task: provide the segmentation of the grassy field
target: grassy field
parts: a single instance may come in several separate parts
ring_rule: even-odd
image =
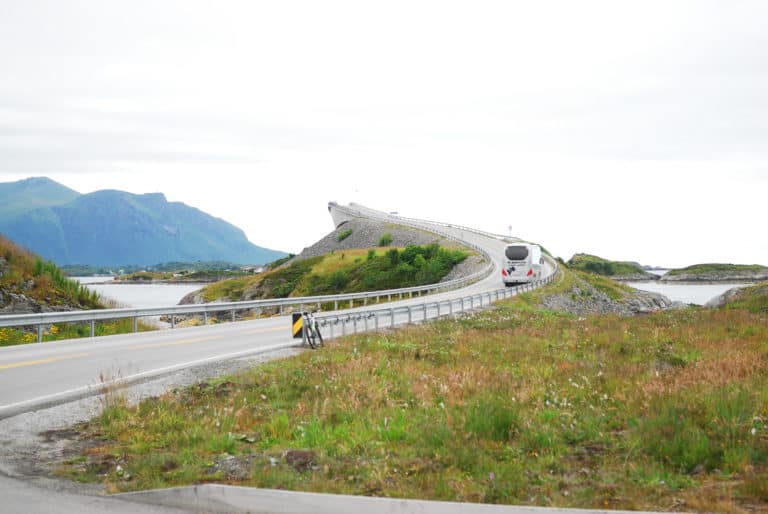
[[[536,308],[536,293],[498,304],[495,308],[462,318],[336,340],[321,350],[264,365],[242,374],[200,384],[131,406],[115,394],[99,417],[79,427],[86,452],[62,465],[60,472],[83,481],[106,481],[111,492],[208,482],[336,493],[565,507],[738,512],[768,512],[768,326],[765,313],[735,307],[716,311],[687,309],[629,318],[606,316],[581,318]],[[551,289],[563,289],[568,275]]]

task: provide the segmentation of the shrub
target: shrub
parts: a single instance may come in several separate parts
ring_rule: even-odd
[[[344,240],[350,236],[353,232],[353,230],[351,229],[347,229],[338,233],[336,237],[337,241],[340,242]]]
[[[383,247],[387,246],[391,244],[393,240],[392,234],[387,232],[387,233],[382,234],[382,235],[379,241],[378,245]]]

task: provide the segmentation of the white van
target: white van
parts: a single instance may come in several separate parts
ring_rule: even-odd
[[[507,244],[504,253],[504,265],[501,272],[504,284],[508,286],[521,283],[533,282],[541,278],[544,260],[542,254],[540,246],[535,244],[521,243]]]

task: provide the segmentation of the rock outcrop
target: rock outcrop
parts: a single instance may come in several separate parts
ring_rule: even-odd
[[[608,276],[613,280],[624,282],[658,281],[660,277],[659,276],[651,273],[646,272],[638,273],[618,275]]]
[[[623,316],[649,313],[676,307],[681,305],[660,294],[628,288],[619,299],[615,299],[580,277],[576,277],[574,286],[566,292],[544,296],[541,300],[541,304],[548,309],[579,315],[614,314]]]
[[[13,293],[0,289],[0,314],[26,314],[39,313],[44,311],[43,306],[35,300],[22,294]]]

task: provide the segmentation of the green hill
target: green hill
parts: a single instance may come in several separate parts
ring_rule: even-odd
[[[163,194],[157,193],[139,195],[113,190],[106,190],[80,195],[47,179],[31,179],[3,185],[0,191],[0,205],[8,205],[0,216],[0,233],[19,244],[58,264],[119,265],[131,264],[148,265],[171,261],[227,261],[240,264],[262,264],[284,257],[285,253],[257,246],[249,242],[242,230],[227,222],[179,202],[168,202]],[[31,200],[26,204],[15,199],[20,191],[29,191],[20,196]]]
[[[634,278],[657,278],[653,275],[648,273],[638,263],[619,261],[612,261],[593,255],[579,253],[574,255],[567,263],[570,268],[605,276],[617,277],[630,276]]]

